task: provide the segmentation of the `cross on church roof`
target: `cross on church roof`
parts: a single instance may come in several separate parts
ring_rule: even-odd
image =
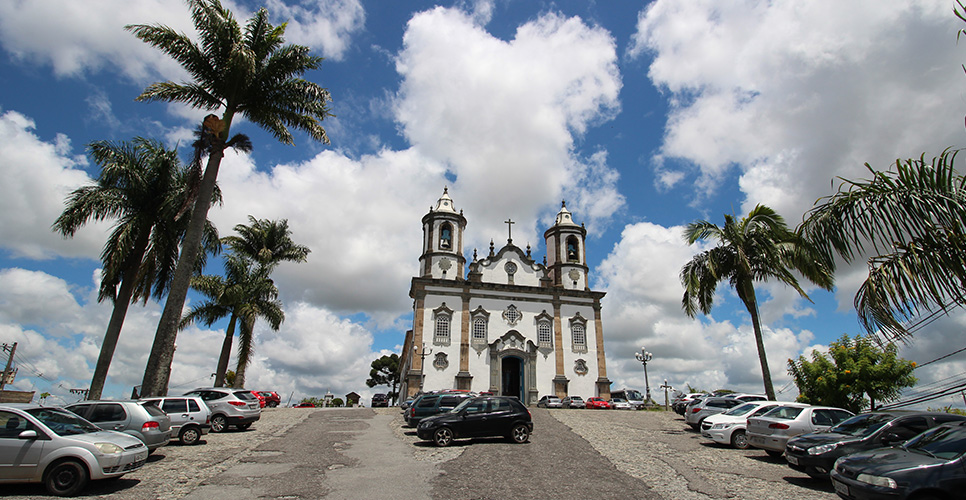
[[[508,220],[503,222],[507,224],[508,224],[508,244],[512,243],[512,226],[515,222],[508,218]]]

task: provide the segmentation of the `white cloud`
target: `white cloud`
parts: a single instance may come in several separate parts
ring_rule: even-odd
[[[314,49],[320,49],[321,55],[335,61],[342,60],[350,46],[352,35],[361,30],[365,22],[365,11],[359,0],[316,0],[295,5],[289,5],[279,0],[270,0],[265,4],[275,23],[287,22],[286,38],[288,42],[307,46]],[[305,6],[311,4],[311,8]]]

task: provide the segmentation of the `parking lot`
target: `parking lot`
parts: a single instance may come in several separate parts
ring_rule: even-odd
[[[134,499],[163,499],[346,498],[431,498],[436,499],[569,498],[586,495],[601,498],[688,499],[837,499],[828,482],[812,480],[759,450],[740,451],[712,444],[693,431],[674,413],[607,410],[551,410],[531,408],[535,427],[530,443],[517,446],[499,439],[457,442],[444,450],[418,440],[413,429],[403,427],[399,408],[319,409],[276,408],[263,411],[262,418],[249,430],[210,435],[199,446],[168,445],[153,454],[144,468],[115,481],[93,484],[80,495],[85,498]],[[3,485],[0,498],[16,500],[48,498],[40,485]]]

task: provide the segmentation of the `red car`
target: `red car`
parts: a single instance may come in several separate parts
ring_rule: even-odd
[[[315,406],[314,404],[307,402],[303,402],[295,405],[294,404],[294,408],[314,408]]]
[[[280,402],[280,397],[277,392],[271,391],[260,391],[257,393],[264,398],[265,402],[265,406],[272,408],[279,406]]]
[[[585,404],[585,408],[590,409],[610,409],[611,407],[610,403],[602,398],[598,397],[591,397],[586,400]]]
[[[265,397],[258,392],[256,391],[251,391],[251,394],[257,398],[258,399],[260,408],[265,408],[266,404],[266,400]]]

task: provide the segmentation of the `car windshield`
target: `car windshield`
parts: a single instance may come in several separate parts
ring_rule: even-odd
[[[640,392],[639,392],[635,390],[626,390],[625,393],[627,399],[630,400],[642,400],[643,398]]]
[[[907,450],[946,460],[952,460],[958,458],[966,452],[966,427],[958,426],[941,426],[925,432],[907,441],[903,446]]]
[[[753,404],[742,404],[731,409],[725,412],[724,411],[724,415],[733,416],[741,416],[746,414],[750,412],[761,405]]]
[[[237,397],[242,400],[250,401],[253,400],[257,400],[257,397],[249,391],[239,391],[232,393]]]
[[[67,411],[49,408],[34,408],[26,411],[39,420],[52,431],[60,436],[65,436],[90,433],[100,431],[102,429],[73,413]]]
[[[829,429],[830,432],[856,437],[867,437],[895,418],[894,416],[886,414],[863,414],[848,419]]]

